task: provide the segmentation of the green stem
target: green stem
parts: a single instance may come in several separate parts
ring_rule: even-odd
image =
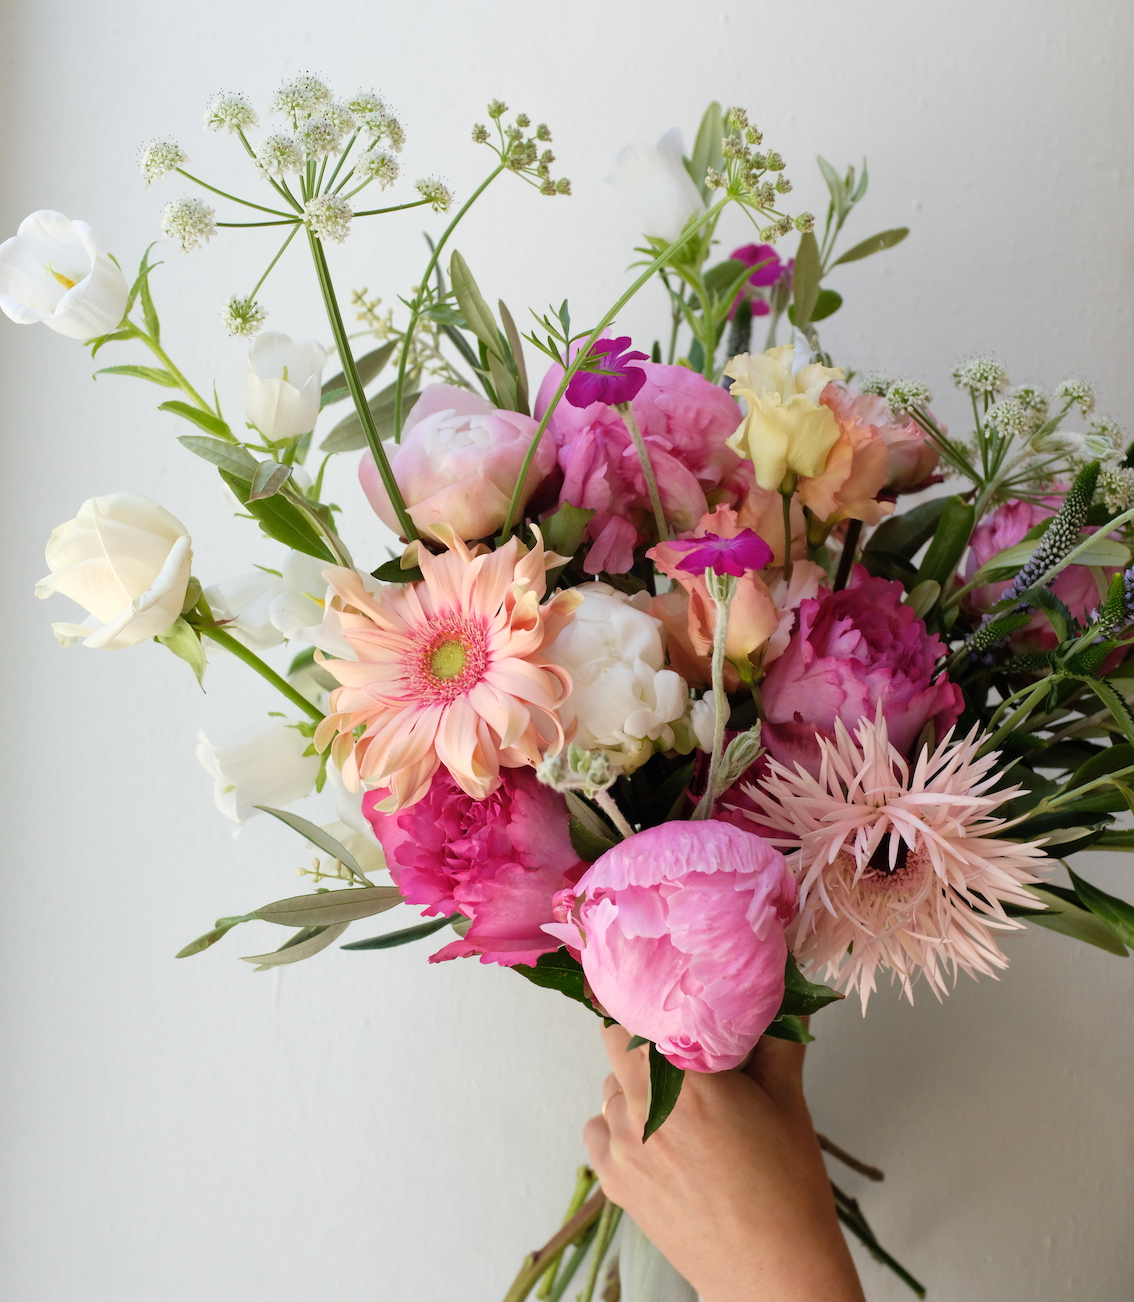
[[[325,716],[320,710],[298,692],[267,664],[230,634],[216,626],[197,626],[198,634],[208,637],[222,646],[254,670],[315,722],[321,722]]]
[[[708,210],[680,236],[656,257],[607,312],[593,329],[568,365],[551,401],[530,443],[520,470],[500,536],[502,542],[507,540],[513,529],[524,484],[540,441],[554,412],[573,377],[589,353],[591,347],[621,310],[669,259],[711,220],[716,220],[724,206],[731,202],[731,197],[727,195],[717,204]]]
[[[287,237],[248,296],[251,300],[263,285],[271,272],[280,259],[292,240],[300,229],[301,223],[296,222],[292,231]]]
[[[477,199],[506,167],[506,163],[503,159],[499,164],[474,191],[452,220],[431,252],[431,256],[421,280],[421,288],[414,298],[399,360],[399,366],[395,385],[394,408],[394,440],[399,443],[403,422],[403,402],[405,377],[409,354],[417,323],[421,314],[422,294],[426,291],[442,250],[456,227]],[[526,477],[527,469],[526,464],[523,472]],[[375,213],[390,210],[374,210]]]
[[[613,798],[607,790],[596,790],[590,795],[595,804],[604,811],[614,824],[623,839],[627,839],[634,835],[634,830],[620,810]]]
[[[145,332],[137,329],[138,336],[162,363],[168,371],[177,381],[182,390],[194,401],[198,407],[212,415],[220,415],[197,392],[173,362],[158,342]]]
[[[345,327],[342,319],[322,244],[309,230],[309,243],[325,305],[343,372],[365,435],[386,491],[397,515],[403,536],[409,540],[418,539],[418,532],[407,512],[405,505],[377,431],[353,357]]]
[[[1041,698],[1050,691],[1049,679],[1045,678],[1033,688],[1023,702],[993,734],[984,740],[978,750],[977,755],[982,756],[995,749],[1001,742],[1006,737],[1028,718]]]
[[[562,1222],[564,1226],[576,1215],[594,1186],[597,1179],[592,1169],[587,1166],[581,1166],[576,1172],[576,1186]],[[545,1302],[555,1284],[555,1279],[562,1256],[562,1250],[555,1254],[542,1278],[535,1296],[541,1302]]]
[[[615,403],[615,408],[622,417],[634,444],[644,476],[653,513],[659,542],[665,542],[670,537],[661,502],[656,479],[646,444],[634,415],[631,402]]]
[[[286,225],[298,226],[299,222],[298,218],[288,217],[281,220],[256,222],[216,222],[215,225],[219,228],[253,228]]]
[[[422,206],[431,202],[429,199],[423,199],[418,201],[414,201],[399,205],[371,210],[367,210],[354,213],[354,217],[364,217],[378,215],[406,210]]]
[[[608,1201],[604,1206],[599,1219],[591,1262],[583,1289],[578,1295],[577,1302],[592,1302],[600,1271],[622,1213],[621,1208]]]
[[[704,794],[691,816],[691,820],[704,820],[710,817],[715,803],[723,754],[726,722],[731,711],[725,689],[723,672],[729,619],[730,597],[719,596],[713,591],[716,614],[711,669],[711,676],[715,710],[714,733],[709,772]],[[710,569],[706,575],[716,577]],[[737,582],[733,578],[733,592]],[[711,593],[714,585],[710,582]]]
[[[176,171],[194,183],[211,192],[237,203],[260,211],[269,213],[275,216],[287,218],[289,214],[242,199],[207,183],[181,168],[177,168]]]
[[[264,176],[281,197],[297,211],[302,211],[302,207],[287,188],[286,185],[264,172]],[[254,162],[258,162],[257,156],[254,150],[242,129],[237,134],[244,148]]]

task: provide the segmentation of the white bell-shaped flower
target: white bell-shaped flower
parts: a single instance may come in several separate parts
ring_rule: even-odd
[[[662,136],[655,145],[639,139],[623,148],[616,159],[614,181],[637,207],[642,233],[671,242],[680,235],[690,217],[703,211],[704,207],[700,192],[684,166],[682,134],[678,128],[673,128]]]
[[[224,745],[214,745],[201,730],[196,751],[197,760],[214,779],[214,798],[219,811],[239,825],[257,813],[256,806],[284,807],[308,795],[314,787],[319,767],[319,756],[304,754],[311,742],[297,728],[281,722],[273,722],[266,726],[248,730]]]
[[[258,336],[248,355],[248,367],[245,390],[245,411],[248,421],[266,438],[274,441],[305,434],[313,429],[319,412],[322,372],[328,356],[322,345],[311,339],[293,340],[282,332],[266,331]]]

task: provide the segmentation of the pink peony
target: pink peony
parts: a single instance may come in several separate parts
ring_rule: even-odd
[[[660,1051],[677,1067],[704,1072],[732,1069],[743,1061],[777,1013],[783,997],[787,946],[783,932],[796,910],[797,888],[781,853],[755,835],[722,822],[669,822],[640,832],[603,854],[579,880],[569,921],[544,928],[578,950],[586,976],[597,1001],[625,1028],[654,1041]]]
[[[455,386],[439,384],[428,386],[408,415],[402,443],[392,452],[391,467],[413,523],[426,535],[436,523],[447,523],[462,540],[481,539],[495,532],[503,523],[520,470],[538,422],[518,413],[494,408],[485,398]],[[369,450],[359,463],[359,479],[375,513],[397,534],[400,526]],[[537,448],[519,504],[523,507],[538,485],[555,467],[555,449],[546,438]]]
[[[857,566],[849,588],[800,602],[797,625],[783,654],[769,666],[761,688],[765,717],[761,739],[770,755],[790,770],[797,764],[818,777],[820,761],[819,736],[834,739],[836,719],[852,730],[863,718],[873,719],[880,702],[889,727],[891,743],[906,756],[926,724],[932,722],[939,738],[954,725],[963,707],[962,690],[942,675],[934,681],[936,664],[947,648],[903,602],[902,584],[869,576]]]
[[[1006,502],[984,520],[973,532],[965,573],[966,581],[984,564],[996,554],[1019,543],[1032,528],[1055,513],[1063,503],[1063,496],[1050,496],[1035,504],[1018,501]],[[1085,621],[1088,612],[1100,603],[1099,589],[1090,567],[1071,565],[1061,572],[1050,587],[1054,595],[1064,602],[1077,619]],[[1036,612],[1032,620],[1010,638],[1011,649],[1016,655],[1051,650],[1057,645],[1056,635],[1042,612]],[[965,600],[966,607],[972,614],[980,614],[991,608],[1010,586],[1010,580],[978,587]],[[1107,569],[1108,579],[1115,571]]]
[[[706,493],[716,500],[737,501],[748,489],[752,475],[725,442],[741,421],[740,409],[728,393],[686,368],[645,362],[637,364],[646,378],[631,407],[646,443],[666,518],[678,533],[691,530],[707,509]],[[588,573],[624,573],[632,567],[634,547],[653,535],[649,495],[635,447],[619,413],[598,401],[580,409],[561,401],[548,423],[564,476],[558,503],[596,510],[587,529],[593,544],[583,566]],[[562,377],[561,369],[553,366],[542,383],[536,403],[537,415],[545,411]]]
[[[559,947],[541,928],[553,919],[552,896],[575,883],[586,868],[571,846],[564,797],[539,783],[531,769],[506,770],[495,793],[479,801],[468,796],[444,769],[438,770],[424,799],[392,815],[377,810],[385,792],[372,790],[363,797],[363,811],[383,847],[391,875],[410,904],[425,905],[425,915],[463,914],[473,922],[466,934],[431,957],[432,962],[474,955],[502,965],[533,964],[540,955]]]

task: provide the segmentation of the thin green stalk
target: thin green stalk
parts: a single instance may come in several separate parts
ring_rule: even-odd
[[[424,199],[393,206],[371,210],[366,210],[354,213],[354,217],[365,217],[401,211],[411,209],[428,204],[432,200]]]
[[[302,223],[296,222],[292,231],[287,237],[250,293],[248,297],[253,298],[265,282],[267,278],[299,230]]]
[[[723,754],[725,728],[730,712],[724,681],[724,665],[731,596],[735,590],[736,580],[730,576],[732,583],[721,590],[717,586],[724,579],[710,570],[705,574],[714,599],[716,615],[711,666],[711,676],[715,710],[714,731],[709,771],[704,794],[691,816],[691,820],[704,820],[710,817],[715,803]]]
[[[576,1249],[566,1263],[559,1279],[549,1298],[549,1302],[560,1302],[567,1288],[586,1256],[597,1235],[598,1225],[597,1219],[591,1225]]]
[[[1030,819],[1040,814],[1055,811],[1062,805],[1077,799],[1085,793],[1110,783],[1114,780],[1134,773],[1134,764],[1104,775],[1073,789],[1044,798],[1018,820]]]
[[[351,137],[342,151],[334,169],[326,184],[326,191],[330,191],[338,175],[354,145],[358,138],[358,132],[355,132]]]
[[[284,225],[290,225],[295,226],[299,224],[299,219],[292,217],[288,217],[281,220],[256,222],[216,222],[215,225],[219,228],[253,228]]]
[[[342,319],[322,244],[312,232],[308,231],[309,242],[326,309],[345,378],[365,435],[384,486],[397,515],[403,536],[410,540],[418,539],[418,533],[408,513],[377,431],[353,357],[345,327]]]
[[[173,362],[158,342],[145,332],[135,327],[138,336],[162,363],[168,371],[177,381],[182,390],[203,410],[215,415],[220,415],[197,392]]]
[[[432,250],[430,259],[420,282],[421,288],[415,297],[411,308],[410,321],[405,333],[395,385],[394,408],[394,440],[399,443],[403,422],[403,408],[404,386],[409,353],[418,320],[421,314],[422,296],[428,286],[442,249],[461,220],[478,198],[506,167],[506,163],[503,159],[499,164],[473,192],[457,213]],[[374,210],[375,213],[389,210]],[[526,465],[523,474],[527,473]]]
[[[254,670],[315,722],[321,722],[325,716],[320,710],[298,692],[267,664],[230,634],[218,626],[198,626],[198,632],[221,645]]]
[[[644,476],[653,513],[659,542],[665,542],[670,536],[661,502],[655,474],[651,462],[649,452],[639,426],[634,416],[631,402],[615,403],[615,408],[622,417],[633,441]]]
[[[603,331],[634,296],[673,255],[681,247],[710,221],[718,218],[721,211],[732,200],[727,195],[717,204],[708,210],[680,236],[656,257],[599,321],[568,365],[551,401],[530,443],[520,470],[500,536],[501,541],[506,541],[511,534],[519,507],[519,501],[533,459],[541,439],[554,412],[574,375]]]
[[[1011,733],[1027,720],[1042,697],[1046,696],[1050,689],[1049,678],[1045,678],[1036,685],[1021,704],[996,731],[983,742],[977,752],[978,756],[982,756],[993,750]]]
[[[598,1224],[591,1263],[584,1286],[577,1298],[577,1302],[593,1302],[594,1292],[598,1281],[599,1273],[622,1214],[621,1208],[609,1201],[603,1207]]]
[[[576,1172],[576,1186],[561,1225],[569,1223],[579,1210],[596,1183],[596,1177],[592,1169],[587,1166],[581,1166]],[[562,1255],[561,1251],[555,1254],[542,1278],[536,1293],[536,1298],[541,1302],[545,1302],[553,1287]]]
[[[285,184],[263,172],[266,179],[283,199],[291,205],[296,211],[302,211],[302,208]],[[239,138],[246,151],[254,162],[258,162],[258,158],[243,130],[237,132]]]
[[[289,215],[279,210],[272,209],[240,198],[213,186],[179,167],[174,170],[194,183],[210,191],[239,204],[280,217],[288,217]]]

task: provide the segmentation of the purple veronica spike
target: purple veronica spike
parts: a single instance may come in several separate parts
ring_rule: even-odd
[[[727,573],[740,578],[748,571],[764,569],[771,561],[773,556],[772,548],[752,530],[744,528],[733,538],[725,538],[709,533],[699,538],[671,541],[667,545],[675,550],[687,552],[685,558],[677,564],[677,568],[697,576],[703,575],[710,568],[719,574]]]
[[[632,340],[628,337],[598,339],[589,350],[588,359],[597,360],[606,375],[581,370],[572,377],[565,394],[568,403],[578,408],[584,408],[595,402],[612,405],[631,401],[645,383],[646,375],[643,369],[627,364],[635,360],[649,361],[645,353],[624,351]]]

